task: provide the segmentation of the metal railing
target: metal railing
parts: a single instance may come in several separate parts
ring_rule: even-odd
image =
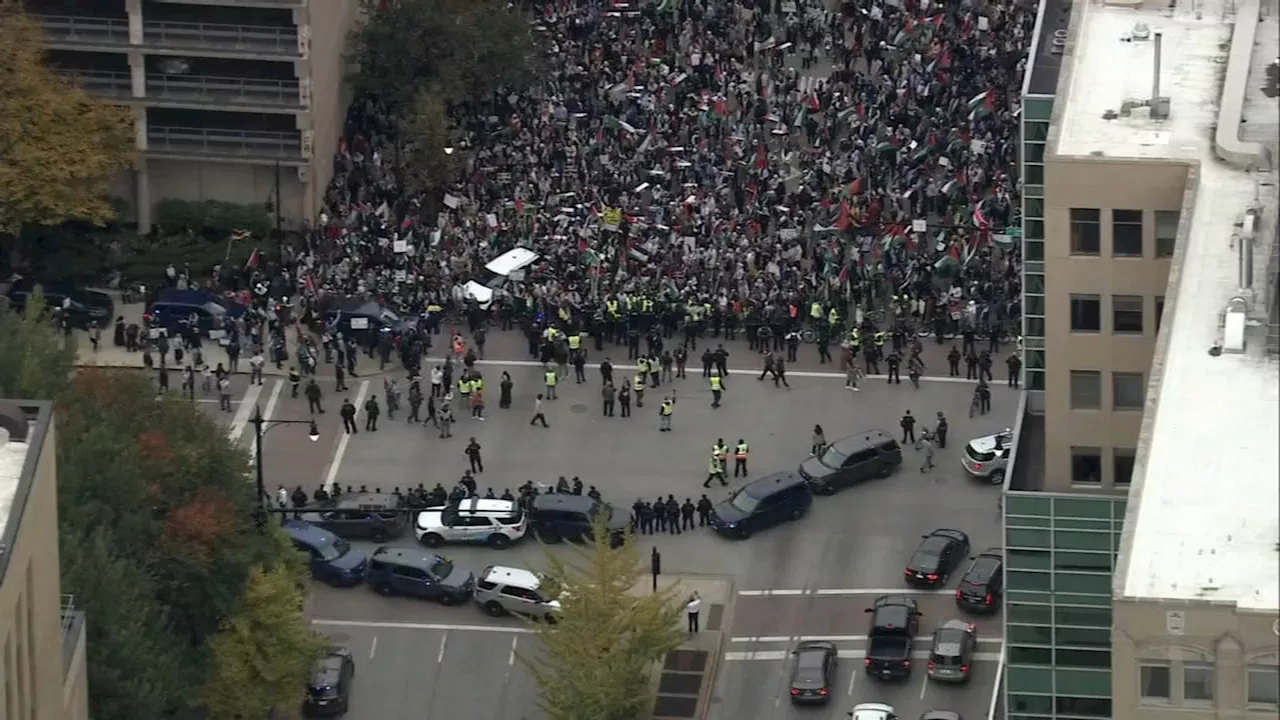
[[[130,44],[129,21],[124,18],[104,18],[80,16],[36,15],[42,27],[47,42],[83,45],[126,45]]]
[[[170,47],[215,49],[296,57],[301,54],[296,27],[255,26],[143,20],[143,38],[145,44]]]
[[[132,97],[132,82],[130,73],[126,71],[114,71],[92,70],[58,68],[56,72],[74,79],[86,92],[95,95],[104,95],[114,97]]]
[[[302,150],[301,134],[296,132],[247,131],[193,128],[150,126],[147,133],[149,152],[248,158],[261,158],[288,161],[301,161],[305,159]]]
[[[149,98],[180,100],[191,100],[213,103],[219,103],[269,105],[283,107],[298,107],[303,105],[298,82],[236,78],[230,77],[150,75],[146,76],[146,91]]]

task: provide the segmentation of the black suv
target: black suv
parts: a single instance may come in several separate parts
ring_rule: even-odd
[[[621,546],[630,523],[629,516],[606,503],[596,501],[588,496],[558,493],[544,493],[533,497],[528,515],[531,530],[543,543],[553,543],[565,540],[580,542],[589,542],[593,540],[593,521],[600,516],[610,533],[610,543],[615,547]]]
[[[110,295],[101,291],[84,290],[73,284],[61,282],[35,282],[27,280],[18,280],[11,287],[6,297],[12,310],[19,313],[25,312],[26,304],[38,286],[43,291],[45,306],[49,312],[65,312],[73,328],[87,329],[92,327],[107,328],[113,320],[114,302]]]
[[[380,547],[371,555],[365,583],[372,589],[384,595],[400,595],[436,601],[444,605],[458,605],[470,599],[475,589],[475,576],[470,571],[459,568],[445,558],[420,548],[406,547]]]
[[[975,556],[960,581],[955,595],[957,608],[976,614],[989,614],[997,612],[1002,602],[1003,552],[1001,548],[991,548]]]
[[[333,647],[314,666],[309,680],[303,709],[306,716],[331,716],[346,713],[349,707],[351,686],[355,673],[354,663],[351,652],[347,648]]]
[[[397,496],[389,494],[362,493],[342,497],[333,505],[314,507],[303,513],[302,520],[346,539],[367,539],[380,543],[397,537],[403,533],[407,525],[407,514],[401,509]]]

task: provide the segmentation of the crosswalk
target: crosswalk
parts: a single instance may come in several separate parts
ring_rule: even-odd
[[[805,94],[816,92],[820,84],[829,80],[829,74],[816,75],[812,74],[804,74],[798,77],[798,86],[801,92]],[[765,75],[763,86],[767,95],[772,97],[779,83],[774,82],[769,76]],[[743,79],[754,89],[757,73],[748,73]]]

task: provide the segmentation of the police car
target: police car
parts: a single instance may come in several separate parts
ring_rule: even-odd
[[[504,549],[525,536],[528,526],[526,514],[516,501],[470,497],[453,504],[428,508],[418,513],[415,525],[415,533],[419,541],[428,547],[438,547],[447,543],[483,544],[496,549]]]
[[[1013,434],[1011,430],[1006,429],[997,433],[971,440],[967,443],[961,457],[962,466],[972,477],[986,480],[993,485],[1003,485],[1013,444]]]

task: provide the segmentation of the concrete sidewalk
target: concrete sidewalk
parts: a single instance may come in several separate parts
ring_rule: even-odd
[[[683,605],[696,590],[703,602],[700,618],[700,632],[693,634],[678,648],[667,655],[661,666],[654,669],[653,682],[655,698],[651,717],[655,720],[701,720],[709,715],[717,670],[727,636],[735,593],[732,578],[728,576],[696,574],[659,575],[658,590],[675,588],[674,599]],[[634,590],[639,594],[649,594],[653,585],[647,580]],[[685,629],[686,618],[682,608],[680,616],[681,630]]]

